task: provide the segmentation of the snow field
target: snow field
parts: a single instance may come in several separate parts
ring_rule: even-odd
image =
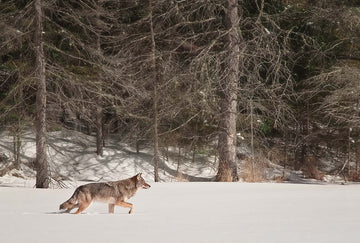
[[[18,242],[109,242],[246,242],[263,243],[344,242],[356,242],[359,236],[360,214],[358,209],[360,200],[360,185],[318,185],[286,184],[208,183],[203,183],[150,183],[152,187],[147,190],[139,190],[135,196],[128,201],[135,205],[134,214],[128,215],[128,209],[116,207],[114,215],[108,214],[106,204],[94,203],[82,215],[57,214],[59,205],[71,196],[75,189],[40,189],[0,187],[0,224],[1,242],[13,243]]]

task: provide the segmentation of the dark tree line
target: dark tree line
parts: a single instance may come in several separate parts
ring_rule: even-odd
[[[15,155],[20,153],[21,133],[25,126],[35,124],[37,133],[37,152],[35,164],[37,172],[37,187],[48,187],[50,178],[46,155],[46,133],[56,124],[96,135],[96,151],[101,157],[107,134],[116,134],[138,148],[143,141],[151,141],[154,149],[154,180],[161,180],[158,172],[162,147],[187,147],[192,150],[202,146],[213,149],[216,140],[215,153],[218,159],[217,181],[235,181],[239,179],[238,166],[239,155],[236,149],[239,144],[246,143],[251,149],[252,167],[256,165],[259,155],[276,150],[283,151],[278,157],[279,163],[299,169],[318,165],[319,159],[337,151],[337,158],[344,157],[334,169],[334,173],[345,172],[357,176],[360,157],[359,123],[360,119],[360,64],[360,4],[356,1],[329,0],[325,1],[259,0],[193,1],[159,0],[140,1],[92,0],[79,1],[65,0],[2,0],[0,4],[0,123],[13,133]],[[16,167],[21,162],[15,159]]]

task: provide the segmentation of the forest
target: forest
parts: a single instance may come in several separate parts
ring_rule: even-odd
[[[169,148],[176,148],[183,153],[200,153],[215,157],[218,167],[215,181],[258,181],[262,170],[270,162],[296,171],[301,170],[307,177],[321,180],[325,174],[340,175],[350,181],[360,181],[360,2],[355,0],[108,0],[0,0],[0,130],[8,132],[13,138],[13,154],[10,165],[17,169],[22,162],[19,155],[23,133],[30,128],[36,132],[36,157],[33,164],[36,175],[36,187],[49,187],[51,169],[47,162],[47,133],[64,129],[73,130],[95,136],[94,150],[101,157],[108,136],[116,136],[139,151],[145,147],[151,147],[153,152],[154,180],[159,181],[159,162]],[[238,168],[249,167],[249,175],[240,174]],[[249,153],[245,154],[238,150],[239,146],[247,147]],[[4,160],[0,146],[0,163]]]

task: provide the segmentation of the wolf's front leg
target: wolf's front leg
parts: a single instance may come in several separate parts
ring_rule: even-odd
[[[75,214],[79,214],[85,210],[87,208],[88,208],[91,202],[90,200],[90,202],[86,201],[82,202],[77,203],[79,204],[79,208],[78,209],[75,213]]]
[[[122,201],[119,201],[115,203],[117,204],[115,205],[127,208],[130,208],[129,214],[131,214],[133,211],[133,204]]]

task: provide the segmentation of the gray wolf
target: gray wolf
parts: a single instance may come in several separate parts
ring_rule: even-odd
[[[140,172],[139,174],[127,179],[116,181],[93,183],[86,184],[78,187],[73,194],[70,199],[69,199],[60,205],[60,210],[67,210],[64,212],[70,213],[71,209],[78,208],[75,214],[79,214],[80,213],[90,206],[92,201],[98,201],[108,203],[109,207],[109,213],[114,213],[114,209],[115,205],[127,208],[130,208],[129,215],[133,212],[134,207],[132,203],[125,202],[130,198],[141,188],[147,189],[150,188],[150,185],[146,183],[142,176]]]

